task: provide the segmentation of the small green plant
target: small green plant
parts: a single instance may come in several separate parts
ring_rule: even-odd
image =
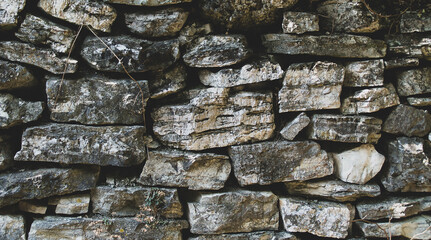
[[[162,191],[156,188],[152,188],[149,193],[146,197],[143,204],[139,207],[140,209],[139,213],[136,215],[135,219],[140,222],[144,223],[143,231],[145,232],[151,229],[154,229],[165,224],[166,224],[166,220],[162,218],[161,214],[161,210],[165,204],[165,192]]]

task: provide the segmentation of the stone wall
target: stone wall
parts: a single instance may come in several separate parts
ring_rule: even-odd
[[[54,0],[1,0],[0,8],[0,239],[200,239],[362,239],[377,238],[400,239],[431,239],[431,114],[431,7],[428,1],[299,0]]]

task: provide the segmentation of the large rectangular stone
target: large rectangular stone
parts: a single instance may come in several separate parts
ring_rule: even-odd
[[[26,234],[25,221],[23,217],[24,216],[14,215],[0,215],[0,235],[3,240],[25,240],[26,238]]]

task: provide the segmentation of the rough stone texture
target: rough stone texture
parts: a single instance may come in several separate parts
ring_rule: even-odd
[[[278,63],[273,63],[265,59],[255,61],[249,64],[244,65],[240,68],[226,68],[219,70],[215,72],[208,70],[201,70],[199,73],[199,78],[202,83],[207,86],[216,87],[231,87],[236,86],[280,79],[284,76],[284,72],[281,67]]]
[[[286,72],[282,87],[279,92],[278,96],[279,104],[279,112],[304,111],[327,109],[335,109],[340,107],[340,97],[344,76],[344,71],[343,67],[335,63],[318,61],[313,63],[302,63],[290,65]]]
[[[389,115],[383,125],[382,131],[389,133],[398,135],[415,136],[423,137],[429,133],[431,129],[431,114],[426,111],[402,104],[396,107]]]
[[[99,125],[114,124],[140,124],[144,122],[144,118],[143,111],[149,97],[148,81],[139,81],[137,83],[131,79],[120,80],[110,79],[104,76],[89,76],[82,79],[74,80],[70,80],[58,78],[50,78],[46,83],[46,89],[48,105],[51,113],[50,118],[55,121],[60,122],[77,122],[85,124]],[[61,84],[61,92],[58,91]]]
[[[125,13],[125,22],[127,27],[131,32],[139,35],[146,38],[157,37],[172,37],[176,35],[181,29],[185,23],[190,13],[181,8],[169,8],[156,11],[141,12]]]
[[[378,184],[371,184],[361,185],[348,183],[338,180],[312,180],[314,181],[296,182],[292,182],[284,183],[290,195],[295,195],[299,194],[301,195],[317,197],[322,197],[328,199],[342,202],[349,201],[354,201],[359,198],[366,197],[374,197],[379,196],[381,192]]]
[[[25,224],[24,219],[22,216],[14,215],[0,215],[0,234],[4,240],[25,240],[26,238],[25,231]]]
[[[414,138],[400,137],[388,143],[388,155],[387,157],[388,167],[383,171],[381,180],[384,187],[390,192],[431,192],[431,170],[430,159],[431,155],[430,150],[430,143],[420,138]]]
[[[380,132],[381,128],[382,120],[368,116],[346,116],[326,114],[316,114],[311,117],[311,122],[308,127],[308,138],[316,140],[324,140],[340,142],[374,143],[377,143],[381,136]]]
[[[0,3],[0,29],[7,29],[5,30],[15,27],[18,23],[18,14],[23,10],[26,3],[26,0],[2,0]]]
[[[152,7],[157,6],[169,5],[183,3],[188,2],[192,2],[192,0],[102,0],[105,2],[118,4],[122,4],[136,6],[148,6]]]
[[[229,148],[229,154],[233,163],[234,174],[241,186],[253,184],[268,185],[277,182],[282,182],[298,180],[302,181],[322,177],[333,174],[333,163],[325,151],[321,149],[317,143],[310,141],[298,141],[294,142],[282,141],[276,141],[274,142],[267,142],[245,145],[233,146]]]
[[[90,66],[96,70],[112,72],[124,72],[123,64],[128,72],[142,72],[152,70],[162,70],[170,66],[179,59],[180,55],[179,48],[179,44],[177,40],[172,40],[158,41],[154,42],[140,39],[129,36],[121,35],[123,36],[103,37],[100,38],[122,61],[122,65],[107,47],[96,37],[87,37],[84,42],[81,52],[81,55]]]
[[[410,105],[415,106],[422,107],[427,106],[431,106],[431,97],[426,97],[422,98],[418,97],[408,97],[407,100]]]
[[[0,60],[0,90],[8,90],[33,86],[37,84],[37,81],[33,74],[28,70],[28,68],[22,65],[6,61]]]
[[[428,51],[431,46],[431,37],[428,35],[416,34],[399,34],[395,35],[389,35],[384,38],[388,46],[388,55],[393,55],[406,56],[416,58],[420,58],[431,59],[431,53]]]
[[[305,55],[328,56],[344,58],[383,58],[386,54],[386,45],[384,41],[378,40],[374,40],[365,36],[349,35],[345,34],[339,35],[326,35],[316,36],[281,34],[267,34],[263,36],[263,44],[268,53],[273,53],[293,55]]]
[[[31,201],[20,201],[18,205],[19,206],[19,210],[25,212],[36,214],[42,214],[40,215],[46,214],[47,208],[47,206],[36,203],[34,203]]]
[[[213,33],[213,28],[210,23],[194,22],[194,21],[190,23],[185,25],[180,32],[178,38],[179,41],[181,46],[190,47],[190,46],[194,41],[196,39],[201,36],[207,35],[211,33]]]
[[[0,171],[6,170],[7,168],[11,167],[14,163],[13,159],[14,155],[14,147],[9,136],[7,135],[0,134]]]
[[[209,235],[202,235],[195,237],[188,238],[188,240],[223,240],[227,239],[232,240],[287,240],[298,240],[300,239],[290,233],[284,232],[262,231],[258,231],[260,232],[245,233],[231,234]]]
[[[350,62],[345,65],[345,73],[344,86],[351,87],[364,87],[383,86],[384,78],[384,61],[381,59],[377,60],[370,60]]]
[[[280,131],[281,136],[287,140],[292,140],[297,136],[300,131],[307,127],[310,122],[310,118],[304,113],[301,113],[291,121],[286,124],[284,128]]]
[[[387,221],[383,222],[379,222],[378,224],[372,223],[356,222],[357,225],[366,237],[371,237],[386,238],[390,234],[391,237],[403,236],[411,240],[414,237],[415,240],[426,240],[431,239],[431,232],[429,228],[431,219],[431,216],[424,215],[414,217],[398,222],[394,222],[388,223]],[[385,231],[381,230],[384,229]]]
[[[333,32],[366,33],[371,33],[380,30],[383,26],[381,23],[381,18],[376,15],[368,10],[360,0],[328,0],[321,3],[317,8],[317,12],[325,17],[321,17],[321,25],[324,30],[328,31]]]
[[[185,82],[187,78],[187,74],[185,65],[180,64],[176,64],[170,68],[169,68],[164,71],[157,72],[156,75],[155,80],[149,81],[149,89],[151,94],[151,98],[156,99],[164,97],[171,94],[176,93],[180,91],[186,87],[186,83]]]
[[[322,237],[343,238],[347,237],[350,226],[354,216],[354,208],[349,204],[345,204],[323,201],[316,201],[297,198],[280,198],[280,207],[281,215],[284,225],[285,230],[288,232],[307,232]]]
[[[253,141],[265,140],[271,137],[275,129],[274,120],[274,116],[272,112],[272,94],[264,93],[240,92],[229,96],[229,89],[225,88],[209,88],[207,89],[195,89],[188,92],[191,98],[189,104],[171,105],[163,106],[157,109],[151,114],[154,121],[153,130],[156,136],[165,144],[169,146],[187,150],[200,150],[221,147]]]
[[[149,151],[149,156],[144,166],[139,182],[144,185],[155,186],[184,187],[193,190],[217,190],[223,188],[225,183],[228,178],[231,171],[231,167],[228,156],[220,155],[209,153],[198,153],[174,150],[154,150]]]
[[[56,214],[73,215],[79,214],[83,214],[87,213],[89,208],[90,202],[90,194],[86,193],[82,194],[79,194],[64,196],[57,197],[50,199],[48,204],[50,205],[54,205],[56,206],[55,211]]]
[[[418,94],[431,93],[431,81],[428,80],[431,78],[431,67],[424,67],[426,68],[414,69],[408,70],[400,72],[397,76],[397,88],[399,95],[404,96],[408,96]]]
[[[385,69],[392,69],[406,67],[414,67],[419,66],[420,63],[418,58],[397,58],[393,59],[385,60]]]
[[[12,41],[5,41],[0,43],[0,57],[11,61],[15,61],[25,63],[39,67],[54,74],[72,73],[76,72],[78,65],[78,61],[74,59],[59,56],[57,53],[50,49],[42,48],[37,48],[31,44]],[[66,64],[67,64],[67,68],[65,69]]]
[[[47,13],[57,18],[79,25],[83,24],[88,25],[97,30],[100,30],[104,32],[110,32],[111,26],[115,20],[117,16],[115,9],[109,5],[105,4],[100,1],[84,0],[76,0],[72,1],[66,0],[40,0],[37,6]]]
[[[202,194],[197,202],[188,202],[190,230],[192,234],[213,234],[230,233],[249,232],[263,230],[277,230],[279,223],[279,217],[278,200],[277,196],[270,192],[256,192],[244,190],[209,194]]]
[[[0,93],[0,129],[9,128],[18,125],[35,121],[41,117],[44,107],[44,102],[30,102],[13,96],[13,95],[5,93]]]
[[[336,153],[332,154],[335,166],[335,174],[340,180],[351,183],[360,184],[364,184],[370,180],[379,173],[385,161],[385,156],[376,151],[372,144],[366,144],[340,153]]]
[[[47,46],[56,51],[62,53],[68,53],[72,45],[74,38],[77,33],[69,28],[63,26],[55,23],[48,20],[31,14],[27,14],[25,19],[20,26],[19,30],[15,34],[16,37],[25,42],[34,43],[32,44],[39,45]]]
[[[181,231],[189,226],[186,220],[168,220],[163,223],[159,223],[154,228],[150,228],[142,220],[134,218],[108,218],[110,219],[79,217],[46,217],[42,219],[37,219],[32,223],[29,234],[28,240],[64,239],[129,239],[133,240],[144,239],[154,239],[177,240],[182,240]]]
[[[35,198],[40,199],[56,195],[60,195],[80,191],[84,191],[95,187],[99,172],[99,168],[92,167],[88,167],[84,169],[77,169],[43,168],[35,170],[29,170],[18,172],[0,174],[0,207],[14,204],[22,200],[33,199]]]
[[[157,213],[164,217],[171,218],[180,218],[183,214],[182,206],[178,198],[178,194],[176,189],[158,188],[149,188],[137,186],[135,187],[121,187],[99,186],[91,191],[92,209],[94,213],[116,217],[134,216],[140,213],[142,207],[145,207],[148,201],[152,201],[152,195],[157,195],[159,199],[162,203],[161,206],[157,206]]]
[[[146,157],[146,149],[144,141],[145,126],[106,126],[100,127],[86,126],[71,124],[60,124],[52,123],[46,125],[27,128],[23,134],[22,141],[22,148],[15,156],[15,161],[24,161],[53,162],[65,164],[91,164],[105,166],[118,166],[123,167],[137,165],[143,162]]]
[[[425,32],[431,31],[431,12],[427,11],[423,11],[425,12],[407,12],[402,14],[401,16],[400,25],[400,29],[401,33]]]
[[[430,211],[431,209],[431,196],[424,197],[387,197],[383,199],[377,200],[359,202],[356,206],[359,216],[362,219],[370,220],[387,219],[391,218],[395,219],[407,217],[415,215],[421,212]]]
[[[285,12],[283,16],[283,20],[282,25],[283,33],[298,34],[302,34],[306,32],[315,32],[319,31],[319,19],[318,15],[313,14],[304,12]]]
[[[366,89],[356,91],[351,95],[344,99],[340,110],[342,114],[352,114],[369,113],[376,112],[382,109],[390,107],[401,104],[395,88],[392,84],[388,84],[384,87],[380,87],[376,88]]]

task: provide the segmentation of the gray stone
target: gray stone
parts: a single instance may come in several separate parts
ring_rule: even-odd
[[[382,131],[389,133],[398,135],[415,136],[422,137],[426,135],[430,132],[431,128],[431,114],[426,111],[402,104],[396,107],[389,115],[383,125]]]
[[[82,0],[76,0],[72,1],[66,0],[40,0],[37,6],[50,15],[75,24],[81,25],[88,25],[97,30],[100,30],[104,32],[110,32],[111,26],[115,20],[117,16],[115,9],[109,5],[105,4],[100,1]]]
[[[399,34],[395,35],[389,35],[384,38],[386,42],[388,47],[388,55],[392,55],[405,56],[412,58],[418,58],[430,60],[431,58],[431,52],[429,52],[431,45],[431,37],[428,35],[416,34]]]
[[[304,113],[300,113],[296,118],[286,124],[284,128],[280,131],[281,136],[287,140],[292,140],[297,136],[300,131],[307,127],[310,122],[310,118]]]
[[[11,138],[7,135],[0,134],[0,171],[6,170],[14,164],[13,160],[15,151],[14,150],[14,145],[11,141]]]
[[[354,114],[369,113],[376,112],[382,109],[391,107],[401,104],[395,88],[392,84],[388,84],[383,87],[372,88],[355,91],[352,95],[347,96],[343,101],[340,110],[342,114]]]
[[[374,197],[379,196],[381,192],[378,184],[369,184],[361,185],[348,183],[338,180],[312,180],[314,181],[294,182],[290,182],[284,183],[290,195],[298,195],[298,194],[307,196],[320,197],[341,202],[350,201],[355,201],[360,198],[365,197]]]
[[[0,57],[11,61],[15,61],[28,64],[33,65],[55,74],[72,73],[76,72],[78,65],[78,61],[74,59],[70,58],[68,59],[59,55],[51,49],[43,48],[37,48],[31,44],[12,41],[5,41],[0,43]]]
[[[383,86],[384,78],[384,61],[381,59],[377,60],[369,60],[350,62],[345,65],[345,73],[344,86],[351,87],[366,87],[379,86]]]
[[[212,234],[250,232],[264,230],[278,230],[279,220],[278,197],[270,192],[256,192],[244,190],[240,190],[232,192],[224,192],[218,193],[202,194],[197,202],[188,202],[190,230],[192,234]]]
[[[46,214],[47,208],[47,206],[42,204],[31,201],[20,201],[18,205],[19,206],[19,210],[25,212],[36,214]]]
[[[414,67],[419,66],[420,63],[418,58],[397,58],[393,59],[385,60],[384,66],[385,64],[385,69],[391,69],[407,67]]]
[[[187,104],[169,105],[156,108],[152,115],[154,121],[153,130],[156,136],[165,144],[169,146],[186,150],[202,150],[212,148],[224,147],[251,141],[258,141],[265,140],[271,137],[275,129],[274,118],[272,111],[272,94],[268,93],[240,92],[233,94],[229,94],[229,88],[209,88],[205,89],[195,89],[188,92],[191,101]]]
[[[83,214],[88,213],[88,211],[90,203],[90,195],[89,193],[85,193],[83,194],[77,194],[65,196],[61,196],[50,199],[48,203],[50,205],[55,205],[55,213],[58,214],[70,215]]]
[[[125,13],[125,20],[126,26],[131,32],[139,35],[146,38],[159,37],[172,37],[176,35],[181,29],[185,23],[190,13],[181,8],[169,8],[156,11]]]
[[[210,35],[198,38],[191,44],[184,54],[183,59],[186,64],[191,67],[224,67],[239,63],[249,57],[251,51],[248,47],[246,38],[242,35]]]
[[[148,81],[140,81],[136,82],[131,79],[120,80],[114,79],[110,79],[101,75],[99,76],[89,76],[81,79],[75,80],[62,79],[57,77],[48,79],[46,83],[46,88],[48,107],[51,113],[50,118],[57,122],[77,122],[90,125],[123,124],[142,124],[144,121],[144,111],[149,95]]]
[[[133,218],[111,218],[107,219],[82,217],[46,217],[42,219],[37,219],[32,223],[29,234],[28,240],[42,240],[51,239],[55,240],[66,239],[93,239],[97,240],[108,239],[128,239],[132,240],[147,239],[181,240],[182,236],[181,231],[189,226],[186,220],[168,220],[156,223],[150,226],[141,219]]]
[[[372,144],[365,144],[360,146],[340,153],[336,153],[332,154],[334,160],[335,168],[335,174],[340,180],[351,183],[360,184],[364,184],[370,180],[377,175],[380,171],[385,161],[385,156],[376,151]]]
[[[68,53],[72,47],[72,43],[77,33],[69,28],[63,26],[55,23],[48,20],[31,14],[27,14],[25,19],[18,30],[15,34],[16,37],[25,42],[32,43],[36,45],[41,45],[49,47],[55,51],[62,53]]]
[[[382,172],[381,180],[384,187],[390,192],[431,192],[431,170],[430,159],[431,155],[429,142],[420,138],[414,138],[400,137],[395,140],[389,142],[388,145],[387,168]]]
[[[29,71],[27,67],[19,64],[0,60],[0,90],[8,90],[27,87],[31,87],[37,84],[37,81],[33,74]]]
[[[279,104],[279,112],[304,111],[327,109],[335,109],[340,107],[340,98],[344,77],[344,71],[343,67],[335,63],[318,61],[313,63],[302,63],[290,65],[286,72],[282,87],[279,92],[278,96]]]
[[[44,108],[44,102],[30,102],[13,96],[13,95],[5,93],[0,93],[0,129],[9,128],[18,125],[31,122],[38,120],[41,116]]]
[[[195,39],[201,36],[207,35],[213,32],[213,29],[211,25],[207,23],[197,22],[193,22],[184,26],[181,30],[179,34],[178,39],[180,43],[181,46],[189,47],[193,43]]]
[[[151,95],[151,98],[156,99],[164,97],[171,94],[176,93],[180,91],[186,87],[187,72],[185,66],[182,64],[175,64],[175,65],[163,71],[157,72],[154,80],[150,80],[148,84]]]
[[[163,217],[170,218],[180,218],[183,214],[182,206],[179,201],[178,194],[176,189],[158,188],[150,188],[137,186],[135,187],[122,187],[98,186],[92,190],[91,197],[93,213],[116,217],[137,216],[145,207],[153,207],[155,208],[151,214],[157,214]]]
[[[129,36],[121,35],[123,36],[104,37],[100,37],[101,40],[95,37],[89,37],[85,39],[81,52],[81,55],[90,66],[96,70],[112,72],[124,72],[124,67],[129,73],[138,72],[142,72],[152,70],[162,70],[170,66],[179,59],[180,55],[179,48],[179,44],[177,40],[172,40],[158,41],[154,42],[146,40],[139,39]],[[122,65],[119,61],[112,53],[110,49],[114,52],[121,61]],[[104,44],[104,43],[110,48],[109,50]]]
[[[231,171],[231,167],[228,156],[220,155],[209,153],[198,153],[174,150],[151,150],[149,152],[148,159],[144,166],[139,182],[144,185],[153,186],[184,187],[193,190],[217,190],[223,188],[225,183],[228,178]]]
[[[418,97],[408,97],[407,100],[410,105],[419,107],[430,106],[431,106],[431,97],[426,97],[422,98]]]
[[[431,12],[427,11],[424,10],[423,12],[414,12],[412,11],[406,12],[401,15],[400,26],[400,32],[403,33],[423,32],[427,32],[431,31]]]
[[[407,70],[397,73],[397,88],[399,95],[404,96],[416,95],[417,94],[431,93],[431,81],[428,80],[431,78],[431,67],[426,67],[424,68]]]
[[[319,31],[319,19],[318,15],[313,14],[305,12],[285,12],[283,16],[282,28],[284,33],[302,34],[306,32],[315,32]]]
[[[305,55],[328,56],[344,58],[383,58],[386,54],[386,45],[384,41],[380,40],[374,40],[365,36],[349,35],[345,34],[339,35],[335,34],[331,35],[311,36],[305,35],[277,34],[267,34],[263,36],[263,44],[266,49],[267,53],[285,54],[292,55]]]
[[[148,7],[160,6],[176,4],[188,2],[192,2],[192,0],[102,0],[105,2],[117,4],[122,4],[136,6],[150,6]]]
[[[300,239],[290,233],[285,232],[263,231],[258,231],[260,232],[245,233],[231,234],[209,235],[200,235],[196,237],[188,238],[188,240],[223,240],[227,239],[232,240],[298,240]]]
[[[281,67],[278,63],[273,63],[268,60],[263,59],[261,60],[255,61],[249,64],[245,64],[240,68],[225,68],[214,72],[210,70],[201,70],[199,73],[199,78],[202,83],[207,86],[216,87],[232,87],[241,85],[250,84],[280,79],[284,76],[284,72]]]
[[[388,219],[390,218],[395,219],[407,217],[415,215],[419,213],[431,210],[431,196],[424,197],[387,197],[383,199],[375,200],[371,200],[364,201],[357,203],[356,208],[361,219],[369,220]]]
[[[5,29],[7,30],[14,27],[18,24],[18,21],[19,13],[23,10],[26,3],[26,0],[2,0],[0,3],[0,29]]]
[[[312,116],[311,121],[307,129],[308,137],[315,140],[324,140],[340,142],[365,143],[377,143],[381,136],[380,132],[381,128],[382,120],[368,116],[348,116],[325,114],[316,114]]]
[[[56,195],[61,195],[75,192],[88,190],[95,187],[99,172],[99,168],[93,167],[87,167],[84,169],[69,169],[51,168],[32,170],[28,170],[11,173],[0,174],[0,207],[17,203],[22,200],[33,199],[40,199]]]
[[[324,177],[332,174],[334,169],[332,159],[330,159],[325,151],[320,148],[319,144],[311,141],[298,141],[294,142],[284,141],[275,141],[273,142],[265,142],[246,145],[233,146],[229,148],[229,154],[232,160],[233,164],[234,173],[240,185],[243,186],[254,184],[267,185],[278,182],[282,182],[300,180],[300,181]]]
[[[280,207],[281,215],[284,225],[285,230],[288,232],[307,232],[322,237],[343,238],[347,237],[349,228],[351,227],[351,221],[353,220],[355,212],[353,207],[349,204],[345,204],[323,201],[317,201],[298,198],[280,198]]]
[[[146,148],[143,139],[145,132],[145,126],[104,126],[98,127],[69,124],[60,124],[52,123],[46,125],[27,128],[23,134],[21,150],[15,156],[16,161],[53,162],[65,164],[91,164],[105,166],[118,166],[122,167],[138,165],[144,161],[146,157]]]
[[[4,240],[25,240],[26,236],[25,221],[23,217],[18,215],[0,215],[0,234]]]

